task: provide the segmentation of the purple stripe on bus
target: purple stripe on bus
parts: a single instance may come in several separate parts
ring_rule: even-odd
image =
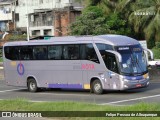
[[[80,84],[49,84],[48,87],[51,88],[71,88],[82,89],[84,87]]]

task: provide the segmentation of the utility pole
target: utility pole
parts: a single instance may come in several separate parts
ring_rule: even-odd
[[[29,0],[25,0],[26,6],[26,11],[27,23],[27,41],[29,41],[29,24],[28,11],[28,2],[27,1]]]

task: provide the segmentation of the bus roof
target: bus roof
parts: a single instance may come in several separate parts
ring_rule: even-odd
[[[114,46],[118,46],[131,45],[139,44],[140,43],[136,40],[132,38],[125,36],[121,35],[117,35],[109,34],[110,35],[106,35],[90,36],[73,36],[57,37],[53,37],[48,40],[39,40],[25,41],[9,42],[4,44],[4,46],[21,45],[37,45],[41,44],[39,45],[45,44],[43,45],[47,44],[60,43],[58,44],[71,43],[86,43],[91,42],[100,43],[104,43],[109,44]]]

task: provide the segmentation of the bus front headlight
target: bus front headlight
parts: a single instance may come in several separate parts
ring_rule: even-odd
[[[129,80],[125,79],[122,80],[125,82],[129,82]]]

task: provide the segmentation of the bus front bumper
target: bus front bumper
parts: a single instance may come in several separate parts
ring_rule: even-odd
[[[126,80],[125,79],[124,84],[122,89],[124,90],[131,89],[135,89],[140,88],[149,87],[147,86],[151,83],[149,83],[149,79],[145,79],[141,80],[135,80],[137,81]]]

